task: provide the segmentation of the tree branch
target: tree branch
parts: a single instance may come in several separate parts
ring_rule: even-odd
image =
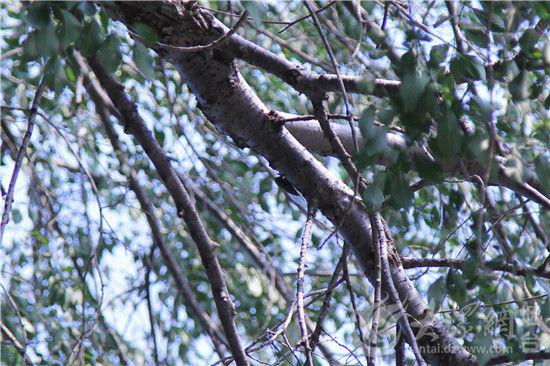
[[[227,347],[227,341],[216,325],[204,309],[196,297],[189,283],[180,266],[162,235],[161,225],[156,216],[154,207],[138,178],[138,173],[129,160],[120,142],[118,135],[108,115],[115,112],[114,116],[122,122],[122,117],[113,105],[109,97],[96,79],[83,58],[76,51],[74,55],[80,71],[85,77],[85,87],[94,102],[96,110],[102,122],[107,136],[119,161],[119,166],[122,174],[127,176],[129,186],[136,196],[149,226],[155,247],[159,249],[164,262],[175,282],[177,290],[188,310],[192,313],[211,340],[217,353],[221,359],[225,357],[224,347]]]
[[[35,93],[31,108],[28,115],[28,120],[27,129],[24,135],[16,157],[12,175],[9,183],[0,224],[0,246],[2,245],[2,241],[5,228],[9,221],[12,206],[15,187],[20,169],[21,169],[22,161],[26,153],[26,148],[28,147],[34,126],[34,122],[35,118],[45,85],[45,78],[43,77]]]
[[[230,347],[231,352],[236,361],[237,365],[249,365],[243,349],[242,344],[235,325],[235,309],[226,286],[222,270],[215,253],[215,243],[210,239],[202,222],[192,203],[188,193],[183,186],[165,153],[147,128],[143,120],[137,111],[137,106],[132,103],[124,92],[124,87],[107,74],[97,59],[90,58],[89,63],[100,83],[105,89],[111,100],[122,116],[126,130],[130,131],[137,139],[151,160],[167,188],[175,203],[178,214],[185,222],[196,245],[211,286],[219,317]]]
[[[305,225],[303,232],[300,250],[299,262],[297,271],[296,290],[296,303],[298,320],[301,336],[301,342],[304,346],[306,357],[306,366],[313,366],[312,351],[309,341],[308,330],[306,324],[306,319],[304,309],[304,275],[306,264],[306,256],[313,224],[313,217],[315,216],[316,210],[311,203],[308,208],[308,212]]]
[[[513,362],[532,360],[546,360],[550,359],[550,351],[546,350],[542,350],[542,351],[526,353],[518,355],[513,355],[513,356],[506,354],[507,355],[502,355],[489,359],[486,365],[496,365]]]
[[[401,260],[404,268],[407,269],[427,267],[436,268],[445,267],[457,269],[462,269],[464,261],[456,259],[444,259],[422,258],[403,257]],[[494,270],[506,272],[522,276],[526,276],[531,275],[543,278],[550,278],[550,271],[539,268],[520,266],[507,263],[495,263],[490,261],[485,263],[486,267]]]

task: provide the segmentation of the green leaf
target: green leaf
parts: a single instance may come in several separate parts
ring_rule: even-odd
[[[430,79],[423,74],[417,71],[413,71],[406,74],[402,79],[400,89],[400,93],[405,114],[416,110],[419,100],[424,93],[429,83]]]
[[[550,195],[550,158],[547,156],[539,155],[535,160],[535,170],[540,183],[541,183],[543,189],[547,195]]]
[[[412,48],[404,54],[401,59],[399,67],[399,70],[402,75],[404,75],[408,73],[413,73],[417,71],[418,61],[418,53],[416,49]]]
[[[441,305],[442,301],[446,295],[445,284],[444,277],[441,277],[431,284],[428,290],[428,298],[431,306],[433,304],[433,312],[438,311]]]
[[[27,37],[23,42],[23,54],[26,58],[31,59],[35,59],[41,56],[38,47],[38,36],[37,31],[33,31],[35,32],[30,33]]]
[[[433,28],[437,28],[438,27],[449,20],[450,16],[447,14],[441,13],[443,14],[439,14],[435,22],[432,26]]]
[[[507,283],[503,283],[497,288],[497,292],[496,295],[499,302],[504,302],[513,301],[514,299],[514,291],[512,287],[508,284]]]
[[[133,57],[137,67],[142,74],[143,74],[146,79],[151,80],[155,79],[154,58],[150,55],[149,51],[142,43],[136,42],[133,48]]]
[[[159,42],[159,37],[157,34],[156,30],[149,26],[149,25],[142,23],[135,23],[130,26],[130,27],[132,31],[133,31],[142,37],[143,37],[144,41],[144,42],[147,46],[151,46],[157,42]]]
[[[530,95],[530,89],[532,82],[528,71],[524,69],[509,83],[508,88],[511,94],[514,101],[520,101],[527,100]]]
[[[384,196],[382,187],[383,187],[385,179],[385,173],[379,172],[375,177],[373,182],[368,185],[366,189],[363,193],[362,197],[365,203],[369,209],[375,210],[379,210],[384,200]]]
[[[94,56],[101,44],[103,36],[103,32],[101,27],[96,19],[92,18],[89,23],[86,24],[83,31],[83,35],[77,45],[83,56],[87,57]]]
[[[413,197],[413,193],[406,178],[406,175],[401,172],[396,172],[398,173],[392,175],[388,181],[389,185],[389,189],[390,201],[393,207],[398,208],[404,208],[409,207],[412,203]]]
[[[22,220],[22,215],[20,211],[18,209],[14,208],[11,212],[12,218],[13,218],[13,222],[16,224],[20,223]]]
[[[417,171],[422,178],[427,180],[430,182],[437,182],[441,179],[442,175],[441,167],[436,163],[428,159],[414,155],[414,163],[416,167]]]
[[[110,34],[101,46],[98,52],[98,58],[107,71],[107,72],[112,73],[117,69],[122,60],[122,56],[119,49],[120,47],[120,41],[114,34]]]
[[[533,48],[539,39],[540,37],[539,33],[534,29],[529,28],[525,31],[521,37],[519,41],[522,51],[527,52]]]
[[[448,51],[449,49],[449,44],[445,44],[441,45],[437,45],[433,47],[430,51],[430,55],[429,66],[436,68],[443,62],[446,60]]]
[[[504,32],[505,28],[505,23],[503,17],[496,11],[473,9],[478,18],[481,22],[483,24],[487,27],[494,32]]]
[[[488,332],[481,332],[481,334],[476,335],[473,340],[472,353],[476,354],[477,361],[479,365],[486,365],[487,361],[489,361],[491,357],[494,357],[494,353],[491,353],[493,336]]]
[[[87,16],[92,16],[97,13],[97,8],[95,4],[91,2],[87,1],[86,1],[79,3],[79,7],[83,14]]]
[[[30,5],[27,11],[26,18],[27,23],[34,28],[39,29],[46,27],[52,23],[51,11],[50,5],[45,2],[35,2]]]
[[[442,158],[448,161],[452,160],[460,150],[462,141],[461,134],[456,117],[451,111],[447,111],[442,119],[438,124],[437,135],[436,139]]]
[[[260,23],[265,20],[268,9],[264,1],[244,1],[240,3],[248,12],[250,16],[256,23]]]
[[[31,59],[36,59],[42,57],[47,57],[55,55],[59,52],[59,43],[56,31],[55,25],[53,22],[43,28],[32,32],[27,38],[24,43],[24,55]]]
[[[470,100],[469,111],[469,115],[474,122],[478,122],[481,125],[485,124],[485,123],[490,117],[491,107],[489,103],[485,100],[476,95],[473,95]]]
[[[448,273],[446,279],[446,287],[449,294],[451,298],[455,301],[461,306],[464,304],[466,298],[467,290],[464,278],[460,275],[458,271],[451,269]]]
[[[467,56],[459,55],[451,61],[451,73],[458,84],[474,81],[481,80],[485,78],[485,70],[481,61],[477,60],[471,56]]]
[[[387,107],[389,108],[385,108],[378,112],[378,121],[383,124],[387,126],[389,126],[393,121],[396,115],[396,114],[395,110],[391,107]]]
[[[383,157],[387,160],[391,160],[395,158],[394,153],[388,145],[386,138],[387,129],[385,127],[375,126],[373,122],[374,122],[376,110],[374,106],[371,106],[363,112],[359,121],[359,125],[364,141],[364,143],[360,150],[354,157],[361,168],[363,168],[379,158]]]
[[[511,146],[511,152],[506,158],[504,165],[504,169],[507,175],[513,177],[518,181],[521,181],[523,176],[523,163],[521,159],[521,155],[520,154],[515,147],[516,146]]]
[[[155,140],[162,146],[160,147],[164,146],[166,137],[164,130],[160,128],[154,128],[153,131],[153,133]]]
[[[375,120],[376,114],[376,110],[375,106],[372,105],[368,107],[370,108],[365,109],[361,115],[361,116],[358,122],[361,133],[365,139],[369,137],[369,134]]]
[[[469,27],[465,27],[463,30],[465,35],[468,40],[472,42],[476,45],[480,47],[485,48],[487,45],[487,38],[484,29],[480,27],[470,26]]]
[[[60,39],[63,46],[65,48],[75,41],[80,37],[82,25],[81,23],[74,15],[63,9],[61,9],[62,16],[63,20],[61,31],[61,35]]]
[[[381,44],[384,42],[386,35],[385,31],[380,28],[377,24],[373,23],[373,26],[369,28],[368,33],[367,33],[369,37],[373,42],[377,44]]]
[[[72,68],[67,64],[65,66],[65,70],[68,80],[74,83],[77,79],[75,74]]]
[[[542,319],[545,324],[548,324],[550,320],[550,296],[547,296],[545,301],[543,305],[541,306],[540,310],[540,314]]]
[[[478,276],[479,268],[479,261],[476,257],[471,257],[464,261],[464,263],[462,269],[462,271],[465,277],[469,280],[474,280]]]
[[[366,94],[366,95],[370,94],[374,91],[375,85],[375,78],[371,75],[366,75],[357,82],[357,87],[360,93]]]
[[[57,55],[51,57],[47,62],[44,67],[44,74],[45,82],[47,86],[58,94],[62,91],[65,86],[67,81],[64,66],[62,65],[61,58]]]

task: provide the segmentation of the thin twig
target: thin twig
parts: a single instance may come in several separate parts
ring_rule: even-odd
[[[349,246],[346,242],[342,250],[342,254],[336,266],[329,282],[328,289],[326,293],[321,307],[318,313],[317,323],[315,328],[311,336],[311,346],[313,351],[319,342],[320,335],[322,331],[322,325],[325,319],[328,314],[332,297],[333,290],[336,286],[339,277],[341,272],[342,272],[343,266],[347,259],[349,251]]]
[[[202,52],[215,47],[219,46],[228,41],[231,36],[238,30],[247,18],[248,13],[246,9],[242,14],[239,19],[233,27],[226,33],[219,38],[205,45],[189,46],[177,46],[169,45],[164,43],[158,42],[153,43],[152,48],[159,48],[164,49],[175,52],[186,53],[193,53]],[[141,41],[145,41],[144,37],[130,30],[127,31],[132,35]]]
[[[327,72],[331,72],[331,69],[329,69],[329,65],[327,65],[323,62],[317,60],[305,52],[300,49],[293,46],[292,43],[272,33],[253,24],[250,24],[250,27],[281,45],[282,47],[286,48],[300,57],[306,61],[321,68]]]
[[[449,20],[451,24],[455,38],[456,47],[458,51],[463,55],[465,50],[464,43],[467,43],[460,29],[458,21],[458,14],[456,4],[454,0],[446,1],[445,0],[445,4],[448,10],[449,14]]]
[[[359,338],[365,357],[368,357],[369,351],[367,347],[365,339],[362,328],[362,320],[357,308],[355,294],[351,282],[348,269],[347,261],[343,263],[343,278],[345,282],[350,296],[350,300],[356,323],[357,330],[359,335]]]
[[[397,1],[387,1],[390,3],[412,23],[423,30],[424,31],[431,34],[432,33],[428,27],[419,21],[412,17],[412,15]]]
[[[369,339],[370,345],[370,349],[367,360],[369,366],[375,366],[376,352],[378,337],[378,324],[380,315],[382,276],[381,264],[380,241],[378,237],[379,232],[377,230],[373,230],[373,246],[375,266],[374,271],[374,291],[373,312],[371,326],[371,331]]]
[[[424,258],[402,257],[402,264],[405,269],[422,268],[439,268],[444,267],[458,269],[463,268],[464,262],[463,260],[455,259],[446,259]],[[509,263],[487,262],[486,267],[496,271],[500,271],[510,273],[519,276],[535,276],[543,278],[550,278],[550,271],[540,267],[528,267]]]
[[[22,140],[21,145],[18,151],[13,171],[8,188],[5,200],[3,212],[0,224],[0,246],[2,245],[2,241],[5,228],[9,221],[10,212],[12,207],[14,192],[17,179],[27,147],[28,147],[34,126],[34,122],[39,103],[40,102],[45,84],[45,78],[43,77],[35,94],[30,111],[29,112],[27,129]]]
[[[306,15],[288,23],[283,29],[278,32],[280,34],[284,32],[286,30],[299,22],[308,18],[311,17],[311,14],[307,15]],[[321,12],[331,6],[336,2],[334,1],[332,1],[328,3],[328,4],[317,10],[314,12],[317,14]]]
[[[150,329],[153,346],[153,357],[155,366],[159,366],[159,358],[157,340],[155,326],[153,310],[151,298],[150,287],[150,276],[151,272],[152,260],[151,259],[155,248],[154,244],[149,255],[144,258],[145,268],[145,297],[147,305],[148,317],[149,317]]]
[[[329,42],[323,29],[318,19],[316,14],[308,0],[305,0],[304,4],[310,13],[316,27],[331,61],[333,65],[338,81],[339,88],[343,96],[346,112],[354,144],[354,152],[359,151],[358,141],[355,129],[353,125],[353,115],[350,106],[349,100],[344,83],[340,74],[338,63],[335,57]]]
[[[2,336],[9,340],[13,345],[17,351],[21,356],[25,362],[26,365],[33,365],[33,364],[29,359],[25,351],[25,347],[21,344],[13,333],[7,326],[3,321],[0,325],[1,325],[1,332]]]
[[[405,353],[405,343],[403,335],[402,336],[400,329],[400,327],[397,323],[396,328],[396,343],[394,348],[395,350],[395,365],[398,366],[404,366],[406,365],[405,360],[406,362]]]
[[[382,278],[386,283],[386,289],[388,293],[390,302],[397,307],[399,314],[396,315],[398,323],[401,325],[418,364],[419,365],[425,365],[424,359],[423,360],[406,312],[394,284],[389,263],[388,252],[388,238],[380,213],[376,212],[369,216],[370,218],[372,230],[377,232],[377,237],[379,241],[380,248],[381,268]]]
[[[314,206],[310,204],[302,237],[299,262],[297,271],[296,292],[296,300],[299,328],[300,326],[301,338],[306,356],[306,366],[313,366],[312,353],[309,341],[307,324],[306,323],[304,308],[304,296],[303,291],[304,279],[304,275],[306,264],[306,256],[313,224],[313,218],[316,210]]]

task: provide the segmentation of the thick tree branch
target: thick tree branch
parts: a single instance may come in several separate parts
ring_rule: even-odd
[[[151,160],[175,202],[178,214],[185,222],[196,245],[211,286],[219,317],[228,341],[232,355],[238,365],[249,365],[235,325],[235,309],[226,286],[222,270],[215,253],[215,244],[210,238],[187,192],[178,177],[167,156],[145,125],[145,123],[137,111],[137,106],[130,101],[124,91],[124,87],[107,74],[96,58],[90,58],[89,62],[100,83],[106,91],[114,105],[122,116],[126,130],[130,131],[137,139]]]
[[[122,174],[127,176],[129,187],[134,193],[144,213],[151,232],[154,245],[158,248],[169,271],[175,281],[177,290],[182,297],[184,303],[188,309],[198,321],[201,326],[211,339],[220,359],[225,357],[224,349],[227,345],[226,339],[206,312],[196,297],[179,264],[171,252],[170,247],[165,241],[161,233],[161,225],[156,217],[154,207],[138,178],[138,171],[131,165],[119,139],[118,135],[109,117],[112,112],[122,122],[122,116],[118,112],[95,77],[82,57],[75,52],[74,56],[80,70],[85,77],[84,85],[95,105],[96,110],[104,127],[107,136],[119,161]]]
[[[300,65],[295,64],[249,41],[238,35],[233,35],[225,46],[230,51],[231,55],[259,68],[281,79],[291,86],[297,91],[308,95],[313,93],[316,94],[320,92],[339,92],[340,88],[337,75],[333,74],[317,74],[310,71]],[[341,78],[348,92],[369,95],[387,96],[386,95],[399,91],[400,82],[395,80],[379,79],[372,77],[361,77],[357,76],[343,75]]]

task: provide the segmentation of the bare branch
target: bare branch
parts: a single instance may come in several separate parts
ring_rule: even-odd
[[[503,355],[491,358],[487,361],[486,365],[497,365],[512,362],[517,362],[521,360],[523,361],[532,360],[550,360],[550,351],[546,350],[542,350],[542,351],[526,353],[522,354],[514,354],[513,356],[508,354]]]
[[[21,145],[18,151],[8,189],[6,196],[0,224],[0,245],[2,245],[2,241],[5,228],[9,221],[12,206],[15,187],[20,169],[21,169],[22,161],[25,155],[33,131],[35,118],[45,85],[45,78],[43,77],[35,93],[31,108],[28,115],[28,120],[27,129],[21,142]]]
[[[376,356],[376,351],[378,344],[378,323],[380,314],[381,300],[382,272],[381,265],[380,240],[378,237],[378,231],[373,230],[373,245],[374,261],[375,265],[374,270],[374,280],[373,282],[374,290],[373,311],[371,325],[371,331],[369,339],[370,347],[367,360],[369,366],[375,366]]]
[[[166,44],[159,42],[155,42],[152,46],[152,48],[158,48],[167,50],[175,52],[188,53],[193,53],[202,52],[215,47],[222,45],[227,42],[230,38],[246,20],[248,12],[245,10],[240,17],[236,24],[226,33],[225,33],[219,38],[205,45],[191,46],[187,47],[183,46],[175,46]],[[138,34],[129,30],[130,34],[141,41],[146,42],[144,38]]]
[[[296,290],[296,302],[298,317],[298,321],[301,334],[301,342],[303,345],[306,355],[306,366],[313,366],[312,351],[310,346],[304,308],[304,297],[303,293],[304,277],[304,273],[306,265],[306,256],[313,224],[313,220],[316,210],[312,205],[310,205],[303,232],[300,250],[299,262],[297,271]]]
[[[11,342],[19,354],[20,354],[24,361],[26,365],[34,365],[30,360],[27,355],[25,349],[25,347],[21,344],[17,338],[4,322],[3,321],[0,325],[1,325],[1,333],[3,337],[4,337]]]
[[[338,63],[335,57],[329,42],[313,8],[312,4],[310,4],[309,0],[305,0],[304,4],[310,13],[311,16],[318,31],[327,52],[333,65],[338,82],[339,89],[342,94],[344,101],[346,113],[352,136],[354,147],[354,153],[358,152],[359,148],[356,131],[353,125],[353,115],[350,107],[349,100],[344,83],[340,74]]]
[[[402,257],[402,263],[404,268],[408,269],[426,267],[434,268],[445,267],[457,269],[461,269],[463,267],[464,261],[456,259],[444,259],[422,258]],[[550,278],[550,271],[539,268],[519,266],[507,263],[495,263],[488,261],[490,262],[486,262],[486,267],[494,270],[506,272],[521,276],[529,276],[527,275],[537,276],[543,278]]]
[[[178,177],[168,158],[163,150],[153,137],[138,112],[136,107],[125,94],[123,86],[107,74],[97,59],[90,57],[89,62],[95,74],[123,118],[125,129],[129,131],[135,136],[154,165],[172,197],[175,203],[178,214],[185,222],[196,245],[211,286],[219,317],[237,365],[249,365],[248,361],[244,352],[240,338],[238,334],[234,320],[235,316],[235,309],[226,286],[221,267],[214,251],[216,245],[210,238],[187,192]]]
[[[324,320],[328,314],[333,291],[336,286],[344,264],[347,260],[349,251],[349,245],[344,243],[341,256],[331,276],[327,290],[320,309],[318,313],[317,323],[315,329],[311,335],[310,339],[310,343],[313,351],[318,343],[323,328],[323,324]]]
[[[389,262],[387,229],[385,229],[384,224],[379,213],[375,212],[370,217],[372,230],[376,232],[376,238],[378,239],[380,248],[381,272],[382,281],[386,283],[385,289],[388,294],[389,300],[392,304],[397,306],[399,314],[397,314],[397,321],[402,328],[408,342],[411,347],[416,359],[418,365],[425,365],[425,363],[421,356],[415,336],[413,332],[406,312],[400,299],[392,277]]]
[[[155,366],[159,366],[159,358],[157,341],[156,330],[153,311],[153,307],[151,299],[150,287],[151,261],[151,257],[154,247],[153,247],[151,251],[151,255],[144,257],[145,267],[145,285],[144,283],[145,291],[145,297],[146,301],[150,327],[150,337],[152,338],[153,348],[153,358]]]

